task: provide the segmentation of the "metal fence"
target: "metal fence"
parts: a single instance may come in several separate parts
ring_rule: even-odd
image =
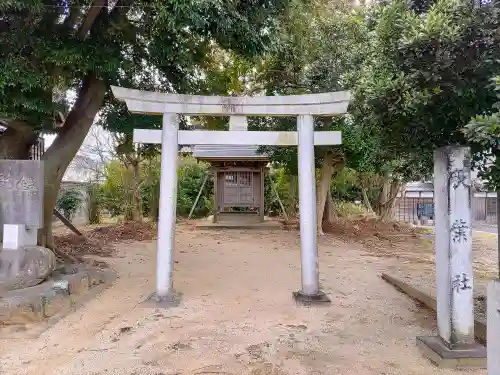
[[[36,143],[31,147],[30,152],[30,156],[29,156],[31,160],[40,160],[43,155],[45,150],[45,146],[44,139],[43,137],[39,137]]]
[[[419,222],[424,216],[428,220],[428,224],[433,224],[434,216],[434,200],[432,192],[418,192],[416,193],[411,193],[402,198],[400,198],[393,209],[393,218],[398,221],[415,223]],[[472,214],[474,222],[480,224],[496,224],[497,220],[496,199],[496,192],[475,192],[472,201]]]
[[[425,215],[428,219],[432,221],[434,220],[433,207],[434,201],[432,197],[403,197],[405,198],[400,198],[393,208],[393,218],[398,221],[415,223],[420,220],[421,217]]]

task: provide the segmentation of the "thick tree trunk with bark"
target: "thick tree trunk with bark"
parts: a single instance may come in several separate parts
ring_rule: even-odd
[[[377,207],[377,213],[381,220],[386,220],[390,218],[399,193],[402,187],[402,183],[399,179],[391,177],[389,173],[384,174],[382,189],[379,196],[379,201]]]
[[[317,210],[317,232],[319,235],[323,235],[323,219],[325,215],[325,209],[327,209],[327,202],[330,198],[331,202],[328,209],[329,211],[327,215],[328,220],[332,220],[333,216],[333,201],[331,197],[330,186],[333,175],[344,167],[344,161],[343,154],[339,153],[327,152],[324,157],[320,175],[320,179],[317,188],[316,206]]]
[[[106,90],[106,86],[104,82],[92,75],[88,75],[84,80],[76,101],[73,107],[66,118],[64,125],[60,130],[55,140],[43,156],[45,177],[44,208],[44,228],[39,231],[39,236],[38,240],[40,245],[54,249],[54,243],[52,231],[52,213],[56,203],[62,179],[67,168],[81,146],[93,122],[95,117],[103,103]]]

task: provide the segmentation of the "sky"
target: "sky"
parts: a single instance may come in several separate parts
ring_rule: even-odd
[[[77,154],[97,158],[94,154],[93,156],[91,151],[90,153],[88,149],[97,148],[97,142],[96,137],[100,138],[99,139],[100,143],[106,142],[106,144],[111,144],[109,132],[96,125],[93,125],[87,136],[81,146]],[[44,135],[45,143],[45,150],[47,150],[53,142],[57,135]]]
[[[103,137],[107,140],[109,136],[109,132],[105,131],[102,127],[98,127],[95,123],[99,120],[99,115],[98,113],[94,121],[94,125],[91,128],[95,131],[90,131],[83,143],[80,149],[79,154],[85,153],[86,154],[85,150],[91,148],[96,144],[95,136]],[[44,135],[45,143],[45,151],[52,144],[56,137],[55,133],[50,135]],[[76,94],[74,90],[70,90],[66,92],[66,98],[69,103],[73,104],[76,99]],[[93,155],[85,155],[90,157]]]
[[[46,149],[51,145],[54,140],[56,136],[57,135],[44,135],[45,143],[45,149]]]

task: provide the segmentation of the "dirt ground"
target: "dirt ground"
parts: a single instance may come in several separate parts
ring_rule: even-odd
[[[404,259],[396,256],[379,256],[370,245],[341,241],[332,235],[324,235],[319,241],[321,285],[333,301],[329,307],[309,308],[295,306],[290,294],[300,288],[299,236],[297,231],[201,231],[185,224],[177,227],[175,288],[184,294],[180,307],[165,310],[145,307],[141,304],[154,289],[155,250],[153,241],[136,242],[117,245],[117,254],[106,260],[119,274],[115,284],[83,307],[60,321],[36,339],[0,339],[0,375],[102,375],[107,374],[134,375],[199,375],[203,374],[246,375],[269,375],[406,374],[461,374],[461,372],[437,369],[420,355],[415,345],[415,336],[434,333],[435,323],[431,313],[416,306],[414,302],[380,279],[380,273],[392,269],[396,270]],[[466,374],[486,374],[486,370]]]
[[[434,246],[433,235],[424,235],[417,237],[403,237],[398,240],[392,240],[390,244],[384,242],[381,246],[375,242],[366,246],[367,251],[376,256],[385,258],[398,259],[397,263],[388,266],[389,274],[396,276],[425,291],[435,296],[435,267]],[[474,231],[473,236],[474,292],[476,299],[476,315],[486,319],[484,298],[488,282],[493,279],[498,278],[498,264],[497,235],[489,233]]]

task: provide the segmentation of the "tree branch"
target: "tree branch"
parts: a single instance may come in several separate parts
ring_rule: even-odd
[[[125,16],[134,2],[134,0],[118,0],[110,14],[110,19],[114,21],[116,21],[122,17]]]
[[[106,0],[94,0],[90,6],[90,8],[83,21],[78,33],[79,39],[85,39],[102,9],[106,5]]]
[[[26,122],[15,120],[4,119],[0,119],[0,125],[7,127],[20,132],[24,132],[26,133],[33,132],[33,128],[26,123]]]
[[[77,22],[80,15],[81,9],[80,7],[72,7],[74,8],[70,8],[70,12],[68,16],[65,20],[63,24],[64,27],[68,29],[73,29],[75,26]]]

